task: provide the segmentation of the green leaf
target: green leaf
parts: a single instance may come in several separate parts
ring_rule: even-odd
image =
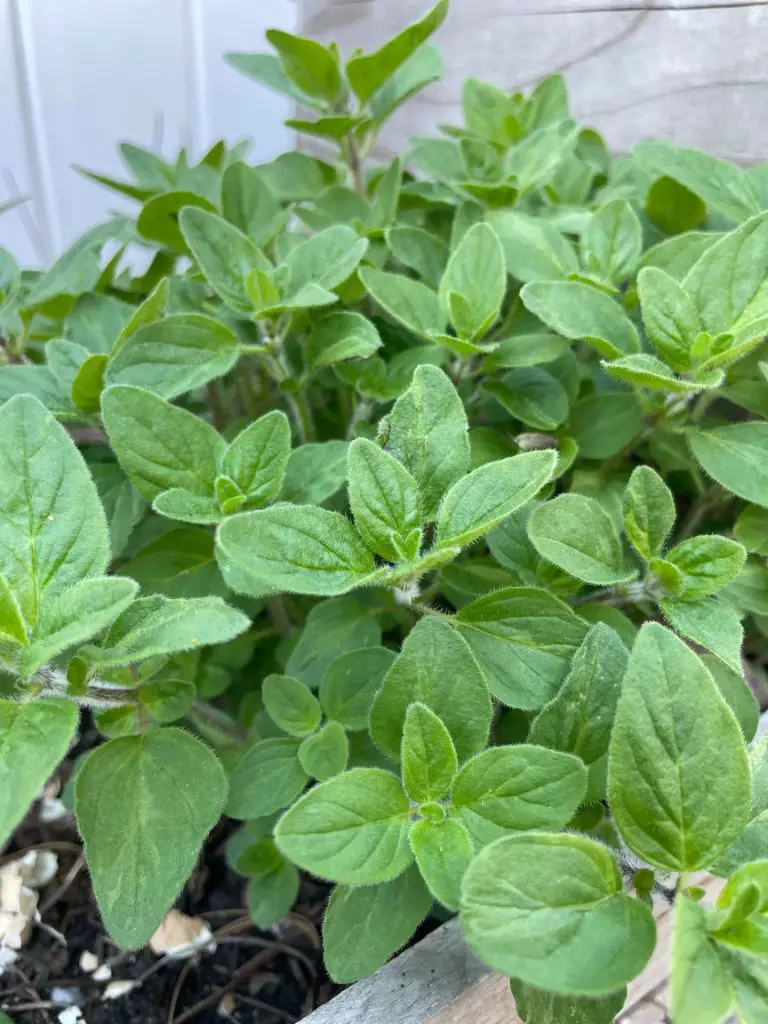
[[[621,874],[612,854],[599,843],[578,835],[552,835],[547,833],[505,837],[483,849],[470,866],[464,878],[460,922],[462,933],[471,950],[494,968],[529,984],[567,995],[597,996],[612,993],[640,973],[653,952],[657,934],[649,908],[624,894]]]
[[[571,670],[561,688],[535,719],[528,738],[531,743],[557,750],[575,754],[589,766],[607,753],[623,677],[626,670],[628,657],[626,648],[615,631],[603,623],[596,623],[590,629],[573,658]]]
[[[296,737],[308,736],[319,727],[322,717],[322,710],[317,699],[305,684],[288,676],[270,675],[264,679],[261,692],[265,709],[274,722],[289,735]]]
[[[15,666],[22,647],[28,644],[28,638],[26,626],[19,604],[5,577],[0,574],[0,667],[4,661]]]
[[[72,382],[71,391],[72,400],[79,410],[91,414],[98,412],[100,405],[100,398],[104,385],[106,372],[108,365],[108,357],[104,354],[90,355],[80,366]]]
[[[368,547],[391,562],[417,555],[421,544],[421,526],[423,521],[419,489],[413,477],[398,460],[369,440],[358,438],[350,444],[347,455],[350,506],[357,528]]]
[[[489,221],[496,230],[503,249],[508,273],[522,283],[533,281],[549,281],[566,278],[568,274],[577,272],[579,268],[577,256],[572,246],[554,226],[545,220],[514,211],[503,210],[489,215]]]
[[[310,780],[297,757],[300,743],[297,739],[280,738],[259,741],[247,748],[237,762],[229,780],[229,796],[226,809],[228,815],[235,818],[248,819],[271,814],[292,803]]]
[[[443,311],[437,294],[419,281],[400,275],[365,267],[359,272],[360,279],[369,294],[388,314],[418,337],[430,340],[444,331],[447,316]]]
[[[768,557],[768,510],[753,506],[749,506],[739,515],[734,524],[734,533],[737,541],[743,545],[748,552]]]
[[[223,557],[274,588],[312,595],[335,595],[344,593],[368,582],[375,568],[372,555],[348,520],[340,514],[312,506],[281,504],[269,508],[229,517],[219,528],[217,536],[217,557]]]
[[[423,44],[390,76],[371,98],[371,110],[378,125],[390,117],[398,107],[423,87],[441,78],[443,73],[443,61],[439,48],[430,44]]]
[[[623,199],[615,199],[602,206],[589,220],[582,238],[582,249],[585,267],[588,272],[613,285],[619,285],[633,274],[639,261],[642,249],[642,231],[640,223],[629,202]]]
[[[21,673],[27,677],[32,676],[44,665],[73,647],[83,643],[110,626],[133,601],[138,591],[138,586],[133,580],[119,577],[97,577],[83,580],[57,595],[43,598],[38,619],[19,665]]]
[[[48,367],[25,364],[8,364],[0,367],[0,403],[4,403],[21,394],[37,398],[51,413],[60,418],[71,418],[77,416],[77,411],[73,404],[69,391],[51,371]]]
[[[452,253],[440,283],[439,298],[444,314],[451,319],[460,337],[474,339],[483,336],[499,315],[506,290],[507,276],[504,253],[499,238],[489,224],[481,222],[474,225],[465,233]],[[460,324],[452,314],[451,295],[459,295],[463,301],[465,312]]]
[[[440,821],[419,820],[412,824],[409,835],[410,843],[419,869],[433,896],[447,908],[456,911],[459,906],[462,880],[474,854],[473,844],[469,834],[463,824],[455,818],[446,818]]]
[[[85,293],[77,301],[66,319],[66,334],[68,338],[87,349],[90,353],[103,355],[109,353],[131,317],[133,311],[132,307],[123,302],[109,296],[98,293]]]
[[[517,368],[506,374],[500,381],[493,380],[485,382],[484,389],[517,419],[536,430],[554,431],[568,418],[569,400],[567,391],[556,377],[540,366]]]
[[[728,490],[760,507],[768,507],[768,422],[746,422],[731,424],[704,431],[693,431],[688,435],[691,448],[697,460],[706,473]]]
[[[221,187],[221,207],[224,218],[259,245],[265,245],[270,239],[270,232],[277,221],[280,210],[280,206],[265,183],[258,170],[240,161],[235,161],[223,171]]]
[[[102,398],[102,414],[111,445],[124,471],[141,495],[151,500],[166,489],[181,488],[199,496],[211,496],[219,462],[226,449],[225,442],[206,421],[185,410],[171,405],[158,396],[137,387],[114,386],[106,389]]]
[[[266,38],[278,52],[282,66],[287,76],[302,92],[332,104],[338,99],[342,89],[342,83],[337,54],[316,41],[275,29],[271,29],[266,32]]]
[[[673,495],[660,476],[650,466],[641,466],[634,469],[630,477],[625,494],[623,516],[624,528],[628,538],[640,556],[647,561],[651,558],[660,555],[666,541],[675,523],[676,513]]]
[[[359,731],[366,730],[373,700],[395,658],[394,652],[382,647],[370,647],[351,651],[336,658],[330,663],[320,684],[319,697],[323,710],[328,718],[338,722],[348,731]]]
[[[756,699],[743,675],[722,663],[719,659],[711,655],[699,655],[714,679],[717,686],[726,702],[733,712],[740,726],[746,742],[750,742],[754,737],[757,730],[760,711]]]
[[[384,447],[402,463],[415,479],[422,494],[424,515],[427,520],[434,518],[440,501],[449,487],[465,474],[469,464],[469,445],[466,414],[461,399],[446,375],[436,367],[427,364],[416,367],[410,387],[395,403],[393,409],[380,425],[380,440],[384,440]]]
[[[709,933],[706,911],[684,892],[675,897],[670,986],[670,1005],[675,1021],[681,1024],[719,1024],[731,1006],[733,994],[726,967]]]
[[[415,702],[408,706],[403,726],[401,764],[403,785],[410,798],[418,803],[439,800],[448,794],[458,767],[457,755],[450,733],[439,717],[426,704]]]
[[[345,771],[349,757],[349,743],[344,729],[338,722],[332,721],[325,724],[319,731],[308,737],[301,744],[298,754],[302,766],[308,775],[320,781],[324,781]]]
[[[381,346],[382,342],[376,327],[368,320],[360,314],[351,312],[340,312],[325,317],[315,326],[307,342],[306,355],[309,365],[315,369],[353,358],[364,359],[374,354]]]
[[[565,603],[546,591],[527,587],[509,587],[484,596],[461,609],[454,620],[455,626],[466,640],[486,676],[491,693],[505,704],[527,710],[539,709],[553,698],[569,669],[569,660],[584,638],[588,627]]]
[[[638,289],[644,325],[649,338],[660,357],[677,371],[686,371],[691,366],[691,347],[701,328],[699,317],[689,294],[676,280],[662,269],[654,267],[643,267],[638,276]]]
[[[96,485],[108,522],[113,558],[122,555],[134,528],[141,518],[146,508],[146,502],[133,487],[117,463],[108,462],[91,463],[90,471]]]
[[[111,351],[112,356],[116,355],[128,339],[139,329],[162,318],[166,308],[170,289],[169,284],[169,278],[162,278],[147,298],[135,310],[130,318],[124,325],[112,344]]]
[[[738,613],[751,613],[757,615],[768,615],[768,567],[755,562],[751,562],[745,565],[733,581],[724,590],[720,596],[726,600]]]
[[[192,871],[204,840],[224,809],[227,789],[225,774],[214,754],[200,741],[178,729],[168,728],[112,740],[90,754],[78,776],[76,787],[76,812],[92,883],[103,921],[113,938],[125,948],[139,948],[152,936]]]
[[[452,805],[475,840],[483,846],[511,830],[559,829],[569,821],[584,797],[587,783],[587,772],[583,763],[573,755],[536,746],[522,745],[491,747],[467,762],[457,775],[452,789]]]
[[[528,532],[531,541],[541,556],[576,578],[595,585],[608,585],[633,578],[636,573],[628,570],[624,562],[621,540],[609,515],[597,500],[576,494],[562,494],[534,510],[529,520]]]
[[[381,628],[377,617],[372,615],[368,606],[353,597],[321,602],[310,611],[299,639],[292,651],[285,666],[286,673],[302,681],[312,689],[317,689],[323,680],[326,672],[334,661],[345,653],[376,647],[381,643]]]
[[[692,230],[705,222],[707,215],[706,205],[700,197],[672,178],[666,176],[656,180],[647,193],[645,204],[645,213],[649,220],[665,234],[672,235]]]
[[[214,498],[198,495],[180,488],[175,488],[159,494],[153,502],[153,509],[162,516],[188,523],[197,524],[217,524],[223,517],[219,504]]]
[[[374,52],[353,57],[347,62],[345,70],[352,89],[362,104],[368,101],[406,61],[413,57],[419,48],[442,24],[448,12],[448,0],[439,0],[439,2],[419,20],[412,23]]]
[[[197,388],[214,378],[222,376],[230,370],[238,358],[239,348],[236,336],[218,320],[192,313],[173,315],[138,329],[125,343],[107,365],[106,382],[111,385],[136,386],[168,399]]]
[[[635,327],[615,300],[601,291],[588,285],[572,281],[535,281],[524,285],[520,295],[525,307],[553,330],[567,338],[575,340],[585,339],[605,358],[617,358],[640,351],[640,343]]]
[[[700,645],[710,651],[736,672],[741,672],[741,648],[743,637],[743,630],[737,614],[722,601],[716,598],[709,598],[704,600],[694,601],[665,600],[660,602],[660,606],[666,618],[676,631],[689,640]]]
[[[225,61],[236,70],[245,75],[278,92],[285,94],[299,103],[318,109],[323,109],[324,105],[296,85],[287,75],[279,58],[272,54],[264,53],[227,53],[224,57]],[[246,225],[240,224],[241,229],[246,231]],[[231,219],[225,208],[225,215]]]
[[[635,396],[625,391],[607,391],[600,394],[591,395],[576,402],[571,409],[568,419],[568,433],[578,445],[579,455],[585,458],[604,460],[618,454],[634,440],[642,428],[643,418],[642,409]],[[620,361],[625,362],[643,357],[630,356]],[[608,367],[616,365],[607,363]]]
[[[106,520],[96,489],[82,457],[67,433],[34,397],[20,394],[0,408],[0,525],[0,570],[15,593],[28,625],[34,626],[43,597],[53,598],[81,580],[105,573],[110,554]]]
[[[715,209],[738,222],[759,212],[762,206],[746,172],[734,164],[714,157],[695,149],[686,148],[662,141],[644,141],[634,148],[633,154],[641,163],[656,172],[679,182]]]
[[[76,705],[68,700],[48,699],[31,702],[0,700],[0,843],[5,844],[46,781],[66,754],[77,729],[78,713]]]
[[[355,768],[314,787],[283,815],[275,830],[275,840],[283,853],[301,868],[319,876],[347,885],[370,885],[396,878],[413,861],[408,842],[409,802],[397,778],[385,770],[374,768]]]
[[[402,739],[408,706],[417,701],[424,704],[439,717],[451,735],[460,763],[480,750],[486,745],[492,714],[491,702],[485,679],[466,642],[445,620],[426,616],[418,622],[407,636],[400,653],[385,677],[382,687],[373,702],[370,720],[370,734],[377,746],[389,757],[396,761],[400,760]]]
[[[612,1024],[625,1003],[627,992],[626,987],[607,996],[594,999],[574,996],[564,996],[533,987],[513,977],[510,982],[517,1012],[524,1024],[607,1024]]]
[[[319,505],[336,493],[343,485],[346,479],[346,463],[348,444],[338,439],[323,443],[314,443],[304,444],[292,451],[288,460],[282,491],[280,495],[281,500],[297,504]]]
[[[627,845],[648,863],[670,871],[698,870],[712,864],[744,830],[749,814],[749,772],[740,728],[703,664],[684,642],[657,623],[645,623],[632,650],[611,738],[608,783],[609,802],[617,825]]]
[[[277,497],[282,487],[291,450],[291,440],[290,425],[283,411],[273,410],[255,421],[237,435],[225,452],[221,461],[221,469],[237,486],[250,504],[263,504]]]
[[[190,251],[209,283],[225,302],[233,308],[245,312],[250,312],[253,307],[245,286],[246,277],[254,268],[269,274],[272,269],[270,262],[247,235],[218,215],[189,205],[179,213],[179,225]]]
[[[283,265],[289,268],[289,286],[286,300],[288,304],[294,301],[303,288],[312,285],[327,289],[332,289],[344,282],[354,271],[368,248],[368,240],[358,237],[353,229],[345,225],[335,225],[313,235],[292,249],[285,258]]]
[[[187,599],[174,599],[154,595],[136,600],[114,622],[100,647],[88,647],[85,652],[92,663],[103,668],[123,666],[159,655],[184,651],[210,644],[224,643],[243,633],[250,625],[249,618],[217,597],[206,597]]]
[[[142,686],[139,691],[139,697],[141,704],[147,711],[153,720],[160,724],[169,724],[185,716],[191,708],[197,696],[197,692],[194,684],[186,680],[180,679],[157,679]]]
[[[331,978],[338,983],[351,983],[370,975],[405,944],[430,910],[432,898],[416,866],[412,866],[392,881],[357,887],[339,886],[332,892],[323,922],[323,953],[326,968]]]
[[[738,576],[745,564],[746,552],[741,545],[724,537],[701,535],[687,539],[667,552],[665,558],[682,572],[682,590],[674,596],[687,601],[697,600],[711,595],[720,590]]]
[[[439,546],[464,546],[486,533],[509,515],[525,505],[551,479],[557,464],[557,454],[552,449],[528,452],[486,464],[459,480],[446,494],[440,507],[437,525],[436,540]]]
[[[285,859],[280,858],[280,864],[272,872],[250,879],[246,893],[246,900],[249,914],[259,929],[266,930],[277,924],[293,908],[299,895],[300,877],[298,870]]]
[[[529,334],[516,335],[502,341],[486,356],[485,365],[488,369],[505,368],[520,368],[553,362],[566,354],[569,349],[568,341],[554,334],[542,332]]]
[[[214,214],[216,209],[209,200],[192,191],[182,190],[166,191],[147,200],[141,210],[136,220],[136,230],[141,237],[173,251],[187,255],[189,251],[179,225],[179,214],[184,208],[195,207]]]
[[[399,225],[388,229],[385,233],[387,243],[394,257],[405,265],[416,271],[430,288],[437,288],[448,260],[449,251],[445,243],[438,237],[419,227],[403,226]]]

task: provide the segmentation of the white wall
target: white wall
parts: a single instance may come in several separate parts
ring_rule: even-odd
[[[19,190],[31,202],[0,216],[0,245],[9,249],[24,266],[48,262],[82,231],[114,209],[131,209],[118,196],[79,176],[70,166],[75,164],[120,177],[126,176],[115,145],[125,139],[144,145],[155,145],[162,132],[162,153],[169,158],[184,144],[197,156],[220,136],[232,142],[247,135],[253,142],[249,159],[267,161],[294,143],[281,121],[289,115],[289,101],[237,73],[222,61],[222,55],[231,50],[254,51],[265,49],[264,31],[271,26],[296,31],[297,9],[292,0],[0,0],[0,204]]]

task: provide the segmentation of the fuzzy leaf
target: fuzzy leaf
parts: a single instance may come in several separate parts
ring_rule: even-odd
[[[371,441],[359,437],[349,445],[347,457],[350,506],[359,532],[368,547],[389,561],[396,562],[405,557],[414,557],[420,550],[422,517],[421,498],[416,481],[400,462]]]
[[[456,751],[450,734],[440,718],[423,703],[415,702],[408,706],[403,727],[401,766],[403,785],[410,798],[419,803],[440,800],[448,793],[458,767]]]
[[[409,839],[420,872],[434,897],[449,910],[457,910],[459,906],[462,879],[474,855],[474,848],[469,833],[461,822],[455,818],[446,818],[439,821],[420,820],[413,823],[410,830]]]

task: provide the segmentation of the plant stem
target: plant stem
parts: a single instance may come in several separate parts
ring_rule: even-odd
[[[366,195],[362,175],[360,157],[356,142],[351,132],[346,135],[345,146],[347,163],[353,180],[355,191],[362,196]]]

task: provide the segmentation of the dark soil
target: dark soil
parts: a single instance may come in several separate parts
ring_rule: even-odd
[[[296,908],[268,934],[253,926],[245,908],[245,880],[228,869],[224,855],[225,843],[237,825],[225,820],[214,830],[200,857],[197,868],[176,905],[183,913],[205,917],[217,940],[216,951],[188,960],[164,960],[147,949],[127,954],[115,946],[104,931],[92,894],[72,816],[48,824],[42,823],[35,806],[0,859],[0,864],[39,845],[54,850],[59,856],[59,873],[40,893],[39,907],[45,928],[38,926],[17,960],[0,979],[0,1009],[7,1012],[16,1024],[56,1024],[63,1005],[51,1005],[54,988],[71,990],[83,1014],[83,1024],[223,1024],[281,1024],[296,1021],[339,991],[323,971],[319,931],[329,888],[305,877]],[[96,982],[79,968],[80,957],[87,950],[112,966],[112,979],[141,982],[131,993],[113,1001],[102,1000],[106,982]]]

